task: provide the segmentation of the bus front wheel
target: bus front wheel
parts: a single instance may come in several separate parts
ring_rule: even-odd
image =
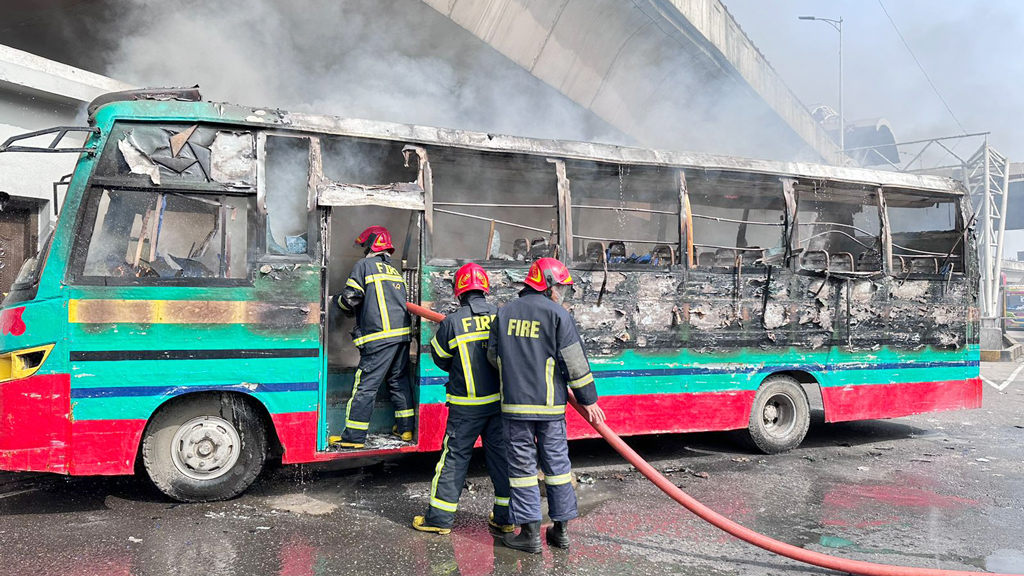
[[[776,375],[767,378],[762,384],[755,395],[747,432],[750,441],[756,449],[767,454],[773,454],[787,451],[799,446],[808,431],[810,420],[810,409],[807,397],[798,381],[790,376]]]
[[[142,461],[148,476],[158,489],[171,498],[185,502],[198,502],[224,500],[241,494],[256,478],[264,466],[267,442],[266,431],[260,416],[244,399],[228,394],[203,395],[183,398],[160,409],[147,426],[142,445]]]

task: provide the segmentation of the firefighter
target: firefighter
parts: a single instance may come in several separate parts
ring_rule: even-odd
[[[484,269],[474,262],[461,267],[455,275],[454,294],[462,306],[443,320],[430,344],[432,357],[437,366],[448,373],[447,394],[448,417],[442,451],[431,485],[429,505],[426,515],[413,517],[413,526],[416,530],[446,534],[450,533],[458,503],[465,481],[474,445],[478,437],[482,438],[487,467],[494,489],[494,505],[488,521],[491,530],[499,535],[514,530],[508,519],[509,501],[508,469],[500,409],[498,373],[487,361],[485,348],[491,323],[498,308],[486,300],[485,294],[489,292],[489,279]]]
[[[391,265],[391,255],[394,251],[388,230],[380,226],[370,226],[356,238],[356,245],[363,248],[365,257],[355,264],[342,292],[330,298],[342,312],[356,317],[356,326],[352,333],[353,341],[360,351],[360,359],[351,395],[346,407],[344,431],[340,437],[330,437],[331,444],[348,449],[364,448],[376,396],[382,383],[387,382],[395,412],[395,425],[392,432],[406,442],[412,441],[414,418],[413,398],[408,378],[408,368],[411,333],[411,318],[406,308],[407,294],[406,283],[400,271]]]
[[[567,267],[557,259],[545,257],[536,261],[529,270],[519,298],[500,309],[491,325],[487,353],[489,361],[497,367],[501,384],[501,406],[509,466],[511,522],[521,526],[520,534],[508,533],[503,538],[504,546],[533,553],[541,553],[540,524],[542,519],[538,474],[538,457],[546,486],[549,515],[554,525],[545,533],[548,543],[561,548],[569,548],[568,521],[578,516],[576,495],[571,484],[571,468],[567,445],[565,411],[569,387],[586,411],[588,421],[597,424],[603,422],[606,415],[598,405],[596,387],[575,321],[561,304],[573,281]]]

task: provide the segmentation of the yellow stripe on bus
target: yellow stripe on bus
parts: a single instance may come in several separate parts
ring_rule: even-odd
[[[301,303],[287,304],[251,301],[189,300],[126,300],[104,299],[71,299],[68,303],[68,323],[94,323],[98,324],[121,323],[156,324],[237,324],[282,323],[282,319],[294,314],[296,318],[302,318],[301,324],[318,324],[320,320],[320,303]]]

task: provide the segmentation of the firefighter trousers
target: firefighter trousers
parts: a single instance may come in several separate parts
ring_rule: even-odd
[[[542,520],[538,474],[538,460],[545,477],[549,517],[555,521],[567,521],[578,516],[576,495],[571,483],[571,465],[568,452],[565,420],[514,420],[505,418],[504,427],[509,466],[510,498],[510,515],[513,524],[522,524]]]
[[[364,442],[366,437],[377,394],[382,383],[386,382],[395,411],[395,420],[399,432],[413,431],[414,415],[413,398],[408,376],[408,369],[410,342],[400,342],[369,351],[362,350],[351,396],[346,406],[345,425],[342,440],[346,442]]]
[[[494,503],[493,507],[494,521],[499,524],[509,524],[509,490],[508,467],[501,413],[480,417],[448,417],[441,455],[432,481],[429,505],[426,517],[427,525],[445,528],[452,528],[459,499],[463,488],[476,439],[481,436],[488,471],[494,488]]]

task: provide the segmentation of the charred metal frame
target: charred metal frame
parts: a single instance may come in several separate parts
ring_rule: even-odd
[[[80,147],[58,148],[59,144],[68,133],[73,132],[87,133],[91,136],[97,136],[101,133],[99,127],[63,126],[50,128],[11,136],[0,147],[0,152],[57,153],[85,153],[91,155],[96,153],[96,147]],[[30,139],[49,134],[57,134],[47,147],[32,146],[14,146],[14,142]]]

